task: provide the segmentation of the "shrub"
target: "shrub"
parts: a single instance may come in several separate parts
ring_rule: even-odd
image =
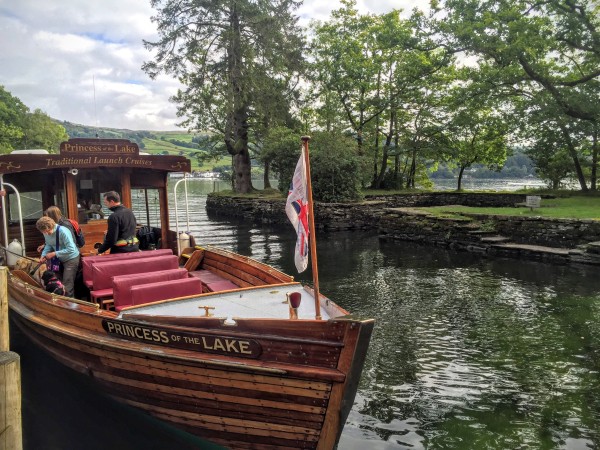
[[[354,139],[339,133],[316,132],[310,142],[311,166],[313,196],[316,201],[331,202],[340,202],[358,200],[361,195],[360,185],[363,162],[356,152],[357,147]]]

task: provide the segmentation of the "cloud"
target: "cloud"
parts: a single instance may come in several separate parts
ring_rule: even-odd
[[[140,69],[143,63],[151,59],[151,54],[143,47],[143,41],[157,39],[156,25],[150,20],[155,13],[148,0],[105,0],[101,2],[74,0],[4,0],[0,6],[0,84],[32,110],[39,108],[55,119],[93,126],[153,130],[165,130],[176,129],[176,124],[182,120],[176,116],[176,105],[169,101],[179,87],[178,81],[168,76],[159,76],[153,81]],[[337,1],[307,0],[297,12],[303,25],[307,25],[310,19],[326,20],[332,10],[341,6]],[[400,7],[394,0],[359,0],[359,11],[379,13]],[[408,9],[417,4],[415,0],[406,0],[401,7]]]

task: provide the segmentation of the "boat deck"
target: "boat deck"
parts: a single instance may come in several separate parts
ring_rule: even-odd
[[[294,283],[283,286],[265,286],[211,294],[204,294],[198,297],[173,300],[146,305],[135,306],[124,309],[120,315],[134,313],[138,315],[190,317],[200,317],[205,315],[205,306],[215,307],[209,311],[215,317],[224,318],[229,321],[236,318],[258,318],[289,319],[289,309],[286,294],[296,292],[301,293],[302,299],[298,312],[298,319],[315,319],[314,297],[298,283]],[[321,305],[321,314],[323,321],[331,318],[329,312]]]

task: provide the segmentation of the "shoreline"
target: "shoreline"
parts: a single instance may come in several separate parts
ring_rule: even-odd
[[[468,206],[514,206],[525,202],[526,194],[503,193],[459,193],[438,192],[381,196],[370,196],[360,203],[315,203],[314,207],[317,229],[321,231],[360,230],[376,230],[382,239],[404,240],[486,255],[564,264],[600,265],[600,221],[592,220],[560,219],[474,214],[465,214],[460,218],[440,218],[419,209],[421,207],[457,204]],[[285,199],[267,199],[212,195],[208,194],[206,205],[207,214],[217,217],[239,218],[259,223],[287,224],[288,220],[284,213]]]

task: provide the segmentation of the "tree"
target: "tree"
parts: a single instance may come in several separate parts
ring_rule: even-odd
[[[257,2],[249,0],[180,1],[170,0],[152,0],[151,5],[158,10],[158,15],[152,19],[158,24],[159,40],[155,42],[145,42],[147,48],[156,52],[154,61],[146,62],[142,68],[153,78],[162,72],[173,74],[186,86],[172,98],[179,105],[178,114],[186,117],[182,124],[200,131],[211,131],[221,136],[228,152],[233,158],[235,191],[243,193],[251,191],[249,143],[252,129],[260,123],[251,119],[265,117],[263,98],[276,83],[292,87],[292,80],[301,72],[303,40],[292,12],[300,3],[296,0],[281,0],[273,2]],[[284,93],[291,94],[291,88]]]
[[[299,152],[301,143],[298,133],[291,129],[283,127],[277,127],[271,129],[265,139],[261,159],[265,165],[269,164],[278,175],[278,187],[280,191],[287,192],[290,185],[299,156]]]
[[[0,152],[6,153],[13,149],[23,135],[22,124],[24,118],[29,109],[17,98],[13,96],[0,85]]]
[[[445,133],[449,147],[452,160],[458,164],[459,172],[457,183],[457,190],[460,191],[464,171],[474,164],[485,164],[491,169],[499,170],[503,165],[506,159],[507,153],[506,138],[507,128],[502,118],[493,115],[490,110],[476,110],[469,108],[465,108],[454,115]]]
[[[68,140],[68,136],[64,127],[52,120],[49,116],[39,109],[37,109],[32,113],[26,114],[23,123],[23,134],[20,140],[19,146],[23,148],[40,148],[56,152],[59,148],[61,142]]]
[[[362,176],[367,166],[367,159],[358,155],[356,141],[342,134],[333,132],[317,132],[313,135],[310,145],[312,189],[315,200],[326,202],[339,202],[356,200],[360,198],[361,192],[360,188]]]
[[[551,109],[557,109],[568,118],[596,123],[600,120],[600,41],[600,20],[596,1],[550,0],[540,2],[531,0],[445,0],[432,2],[433,8],[442,12],[443,17],[438,23],[439,36],[444,36],[440,44],[471,56],[479,57],[479,64],[485,63],[495,68],[499,77],[495,82],[527,96],[534,96],[543,91],[551,100]],[[574,145],[570,144],[567,149],[573,159],[577,176],[582,190],[587,191],[586,180],[574,154]],[[570,138],[568,128],[562,128],[562,135],[567,142]]]
[[[3,86],[0,86],[0,152],[8,152],[14,149],[40,148],[52,151],[58,151],[60,143],[69,139],[64,127],[53,120],[38,108],[31,114],[29,108],[18,99],[5,90]]]
[[[344,119],[356,136],[359,154],[363,153],[365,127],[379,116],[384,109],[378,91],[380,87],[382,66],[379,59],[379,50],[376,45],[373,27],[376,20],[374,16],[362,16],[358,14],[355,0],[341,0],[342,8],[332,11],[332,20],[315,26],[315,39],[313,44],[315,81],[320,87],[320,92],[325,98],[324,106],[328,118],[332,116],[330,92],[335,94],[337,104],[342,108]],[[332,131],[332,125],[328,123],[327,129]]]

